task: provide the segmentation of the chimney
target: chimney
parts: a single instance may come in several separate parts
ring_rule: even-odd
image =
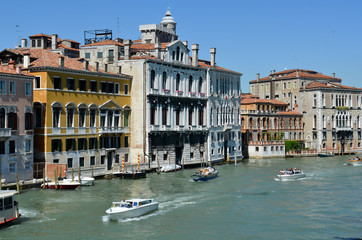
[[[299,72],[300,71],[296,70],[296,77],[299,78]]]
[[[21,66],[17,65],[16,68],[16,73],[18,74],[22,74]]]
[[[52,45],[51,49],[53,50],[57,49],[57,44],[58,38],[57,34],[52,34]]]
[[[30,53],[25,53],[24,55],[23,62],[23,66],[24,68],[28,68],[30,64]]]
[[[332,77],[335,78],[335,73],[332,73]]]
[[[89,61],[85,60],[84,63],[84,70],[88,71],[89,65]]]
[[[123,43],[124,43],[124,58],[127,60],[131,59],[130,58],[130,50],[131,40],[129,39],[125,39]]]
[[[183,41],[184,46],[187,48],[188,46],[188,41]]]
[[[27,39],[22,39],[21,42],[21,46],[22,48],[26,48],[27,46]]]
[[[96,64],[96,72],[99,72],[99,62],[95,62]]]
[[[162,46],[161,43],[155,43],[156,57],[158,59],[162,58],[161,57],[161,50]]]
[[[213,67],[214,69],[215,65],[215,62],[216,48],[210,48],[211,59],[210,63],[211,61],[211,67]]]
[[[198,66],[198,55],[199,45],[197,44],[192,44],[192,65],[196,67]]]
[[[257,81],[261,80],[260,79],[260,73],[257,73]]]
[[[60,68],[64,68],[64,56],[60,55],[62,56],[59,56],[59,66]]]

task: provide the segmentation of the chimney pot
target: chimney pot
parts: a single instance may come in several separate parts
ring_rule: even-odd
[[[22,39],[21,42],[21,46],[22,48],[26,48],[27,46],[27,39]]]
[[[30,64],[30,54],[29,53],[25,53],[24,55],[23,62],[23,66],[24,68],[28,68]]]
[[[123,41],[124,47],[124,57],[126,60],[130,59],[130,49],[131,41],[130,39],[126,39]]]
[[[335,78],[335,73],[332,73],[332,77]]]
[[[89,65],[89,61],[85,60],[84,63],[84,68],[87,72],[88,71]]]
[[[59,66],[60,68],[64,68],[64,56],[59,56]]]
[[[211,67],[213,67],[214,69],[215,65],[215,60],[216,52],[216,48],[210,48],[211,59],[210,64],[211,62]]]
[[[58,49],[57,48],[58,35],[56,34],[52,34],[52,50]]]
[[[260,78],[260,73],[257,73],[257,79],[259,82]]]
[[[162,46],[161,43],[155,43],[156,57],[158,59],[162,58],[161,57],[161,50]]]
[[[198,67],[198,55],[199,45],[197,44],[192,44],[192,65],[196,67]]]

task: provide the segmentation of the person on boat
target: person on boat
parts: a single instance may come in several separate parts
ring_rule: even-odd
[[[359,160],[361,159],[357,156],[358,157],[354,157],[353,160]]]

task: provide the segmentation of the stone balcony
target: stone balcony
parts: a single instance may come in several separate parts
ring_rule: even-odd
[[[7,138],[11,137],[12,133],[11,135],[11,128],[0,128],[0,138]]]
[[[121,133],[129,133],[129,127],[99,127],[99,133],[102,134]]]

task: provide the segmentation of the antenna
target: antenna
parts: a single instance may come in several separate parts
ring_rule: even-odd
[[[119,21],[119,17],[117,17],[117,33],[119,36],[117,37],[120,37],[120,30]]]
[[[17,24],[15,27],[16,27],[17,38],[18,40],[18,45],[20,45],[21,44],[20,39],[20,28],[19,30],[20,26],[20,25]]]

